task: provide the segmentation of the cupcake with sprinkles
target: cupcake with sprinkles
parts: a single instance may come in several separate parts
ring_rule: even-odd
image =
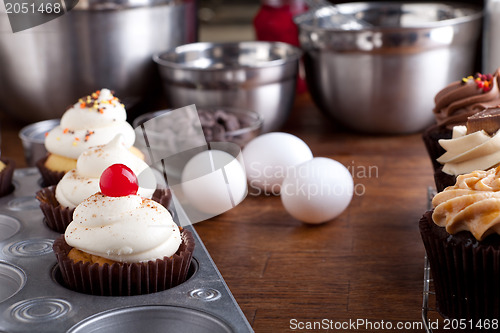
[[[126,120],[127,116],[125,108],[118,98],[108,89],[101,89],[83,98],[66,110],[62,117],[59,125],[46,134],[45,141],[45,146],[48,152],[47,156],[37,162],[37,166],[41,173],[45,186],[54,185],[63,177],[65,173],[75,168],[78,156],[84,151],[91,147],[108,143],[118,134],[123,135],[126,147],[143,159],[143,154],[133,146],[135,139],[135,134],[133,128]]]
[[[465,77],[448,85],[435,95],[435,106],[433,110],[435,117],[436,123],[424,131],[422,137],[429,155],[435,173],[434,178],[439,192],[446,187],[454,184],[457,174],[451,175],[443,172],[443,163],[437,160],[447,152],[445,148],[440,144],[440,140],[448,140],[455,138],[463,132],[463,127],[467,125],[470,117],[486,110],[500,106],[500,69],[498,69],[492,74],[486,74],[478,73],[472,76]],[[458,126],[463,126],[460,128],[453,129]]]
[[[55,240],[53,247],[60,269],[63,282],[66,287],[77,292],[106,296],[124,296],[146,294],[161,291],[178,285],[187,279],[195,245],[193,235],[187,230],[179,227],[173,220],[168,210],[156,202],[137,195],[138,187],[137,178],[131,169],[121,164],[115,164],[106,169],[102,174],[100,180],[100,191],[85,200],[76,207],[73,218],[65,233]]]

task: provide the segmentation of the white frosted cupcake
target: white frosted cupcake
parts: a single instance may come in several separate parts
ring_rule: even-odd
[[[45,187],[37,193],[37,198],[40,202],[40,206],[44,214],[46,223],[51,229],[63,233],[72,219],[72,215],[75,207],[87,198],[100,191],[99,182],[102,172],[111,165],[119,163],[126,165],[139,177],[139,186],[138,195],[147,198],[153,198],[168,207],[170,200],[170,191],[166,189],[157,189],[155,177],[148,165],[128,149],[123,136],[119,134],[107,144],[89,148],[80,155],[77,161],[76,168],[66,173],[56,186]]]
[[[86,199],[75,208],[74,218],[63,235],[54,242],[53,249],[58,261],[64,283],[70,289],[85,293],[97,295],[131,295],[152,293],[170,288],[183,282],[187,277],[194,247],[194,239],[190,232],[177,226],[168,210],[155,201],[141,197],[128,190],[130,186],[127,182],[116,185],[113,180],[102,187],[103,193],[113,192],[113,196],[97,193]],[[110,174],[105,171],[103,178]],[[115,165],[108,170],[116,170]]]
[[[123,104],[107,89],[101,89],[81,99],[66,111],[61,118],[60,125],[48,132],[44,143],[49,154],[36,163],[41,173],[46,186],[56,184],[66,172],[75,168],[79,155],[91,147],[105,144],[112,140],[117,134],[123,135],[125,146],[143,159],[143,154],[133,146],[135,139],[135,134],[131,125],[126,121],[127,115]]]

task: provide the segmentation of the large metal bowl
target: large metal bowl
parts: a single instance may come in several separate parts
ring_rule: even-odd
[[[161,50],[197,41],[196,1],[189,0],[80,0],[73,10],[49,22],[24,31],[13,33],[6,13],[0,8],[0,110],[18,119],[29,122],[61,117],[68,106],[74,103],[81,97],[101,88],[110,88],[122,100],[128,109],[148,98],[155,97],[150,94],[152,87],[159,86],[160,79],[155,65],[151,58],[153,54]],[[156,93],[162,93],[159,88]]]
[[[301,50],[289,44],[277,42],[250,41],[248,42],[202,43],[194,43],[177,47],[155,55],[153,59],[158,65],[162,79],[163,88],[170,107],[175,108],[193,104],[199,107],[207,107],[216,106],[233,107],[252,110],[258,112],[264,119],[263,132],[276,130],[282,126],[287,119],[293,104],[295,93],[295,86],[299,59],[301,55]]]
[[[423,129],[433,121],[434,96],[438,91],[451,82],[472,74],[480,34],[482,13],[480,9],[461,4],[411,3],[366,2],[362,3],[350,3],[339,5],[340,12],[352,14],[372,24],[373,28],[357,30],[344,30],[333,28],[325,28],[331,18],[319,10],[296,18],[301,46],[305,53],[304,59],[308,86],[314,101],[321,110],[335,121],[353,129],[365,132],[397,134],[415,132]]]

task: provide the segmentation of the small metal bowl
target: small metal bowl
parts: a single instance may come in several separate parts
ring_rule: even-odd
[[[26,126],[21,129],[19,133],[19,136],[22,142],[26,162],[29,167],[33,167],[38,160],[44,157],[47,153],[44,143],[46,133],[55,127],[59,125],[61,119],[52,119],[38,122]]]
[[[242,148],[251,140],[260,134],[262,130],[263,122],[262,116],[255,112],[248,110],[226,107],[204,107],[196,109],[201,119],[205,113],[215,114],[217,111],[222,110],[228,114],[237,118],[240,124],[245,126],[232,131],[223,131],[223,137],[215,135],[214,136],[206,137],[207,142],[214,141],[225,141],[237,144]],[[134,129],[147,121],[171,111],[171,109],[167,109],[148,113],[146,113],[134,119],[133,124]],[[161,138],[168,140],[172,138],[165,138],[161,130],[165,127],[159,122],[156,127],[158,132],[153,133],[149,133],[152,137]],[[204,132],[210,129],[204,128]]]
[[[251,41],[249,42],[203,43],[188,44],[154,55],[153,59],[158,66],[162,80],[163,89],[170,107],[176,108],[194,104],[198,107],[218,105],[253,110],[259,113],[264,119],[263,132],[279,129],[286,121],[293,105],[298,67],[298,63],[302,53],[300,49],[286,43]]]

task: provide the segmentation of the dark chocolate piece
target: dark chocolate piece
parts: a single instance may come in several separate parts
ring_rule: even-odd
[[[468,118],[466,126],[467,126],[467,134],[473,133],[482,130],[486,132],[490,135],[494,135],[500,128],[500,107],[491,107],[493,108],[488,108],[469,117]]]
[[[199,116],[201,125],[207,142],[221,142],[226,141],[230,139],[227,134],[227,132],[232,132],[237,130],[243,127],[238,117],[222,109],[218,109],[213,112],[200,108],[198,111]]]

